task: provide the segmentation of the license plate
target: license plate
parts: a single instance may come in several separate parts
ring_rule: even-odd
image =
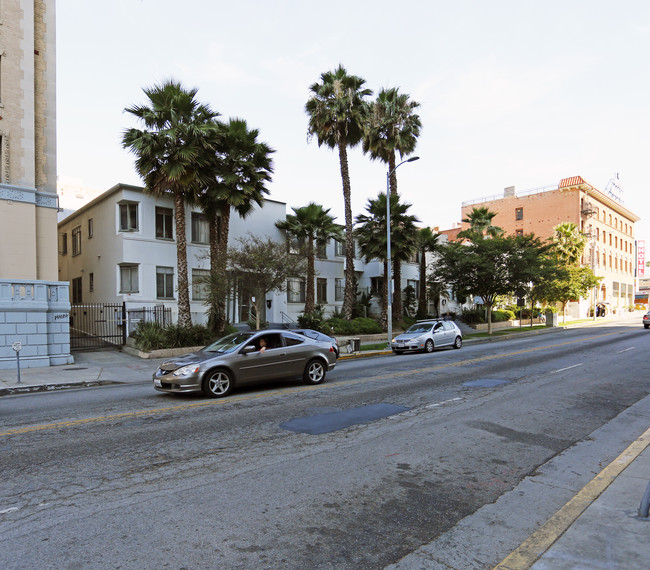
[[[162,383],[160,379],[154,379],[154,386],[158,387],[162,387]]]

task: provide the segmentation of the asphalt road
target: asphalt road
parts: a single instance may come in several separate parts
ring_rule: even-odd
[[[307,387],[292,381],[235,393],[223,400],[155,393],[148,383],[3,397],[0,404],[0,566],[4,568],[201,568],[383,568],[436,537],[484,505],[492,503],[556,454],[565,453],[650,393],[647,359],[650,335],[640,327],[627,325],[566,330],[506,342],[466,345],[462,350],[442,350],[429,355],[391,356],[340,362],[323,386]],[[594,474],[647,428],[647,419],[612,433],[597,452],[571,459]],[[546,488],[544,505],[530,514],[529,526],[562,503],[564,481],[577,477],[569,468],[558,476],[557,490]],[[508,536],[492,555],[494,565],[507,555],[512,541]]]

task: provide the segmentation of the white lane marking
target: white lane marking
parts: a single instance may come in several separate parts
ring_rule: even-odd
[[[428,408],[426,409],[438,407],[446,404],[449,403],[457,401],[460,401],[464,398],[457,397],[448,400],[436,403],[430,404],[424,407]]]
[[[11,508],[0,510],[0,514],[4,514],[16,511],[20,510],[19,509],[18,507],[11,507]]]
[[[582,362],[578,364],[574,365],[560,369],[552,371],[552,373],[557,373],[571,369],[577,367],[582,366]]]
[[[628,348],[617,352],[618,354],[622,353],[635,349],[635,347],[630,347]]]

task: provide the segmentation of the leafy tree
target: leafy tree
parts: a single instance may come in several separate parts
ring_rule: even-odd
[[[566,321],[566,308],[569,301],[586,296],[589,290],[598,285],[602,277],[597,277],[589,267],[583,267],[572,264],[567,265],[556,265],[553,272],[546,278],[542,280],[534,287],[533,292],[536,299],[540,299],[546,303],[552,303],[559,302],[562,306],[563,322]]]
[[[231,118],[226,124],[221,123],[219,131],[215,133],[214,144],[216,151],[213,155],[209,183],[200,195],[200,203],[209,223],[211,273],[215,282],[226,280],[226,272],[230,217],[232,209],[243,219],[257,206],[262,207],[264,196],[270,194],[266,184],[271,181],[273,166],[271,155],[275,152],[266,143],[258,141],[259,131],[255,129],[249,129],[245,120]],[[215,333],[221,334],[225,326],[225,295],[219,297],[215,295],[212,299],[210,323]]]
[[[492,334],[492,322],[491,318],[492,308],[498,296],[510,294],[523,285],[538,281],[540,268],[549,246],[533,235],[497,237],[487,238],[475,232],[474,241],[466,243],[454,242],[449,243],[439,251],[440,257],[438,264],[439,275],[460,294],[471,294],[480,296],[487,309],[488,334]]]
[[[417,317],[424,318],[427,313],[427,304],[429,288],[427,286],[426,263],[426,253],[436,251],[440,246],[439,242],[440,234],[434,233],[429,227],[419,229],[417,237],[417,247],[420,255],[419,270],[419,274],[420,286],[418,302]]]
[[[575,265],[579,264],[587,242],[587,237],[578,230],[577,225],[569,221],[558,225],[553,228],[554,232],[553,239],[556,254],[559,260],[567,264]]]
[[[351,204],[351,190],[347,152],[348,146],[353,147],[361,141],[368,111],[364,98],[373,94],[370,89],[363,88],[365,80],[360,77],[348,74],[344,67],[340,64],[338,69],[321,74],[321,83],[315,83],[310,86],[311,96],[304,107],[309,116],[308,135],[317,137],[318,145],[324,144],[332,149],[338,149],[344,200],[346,244],[345,281],[343,312],[344,318],[351,319],[353,305],[355,301],[354,272],[354,249],[353,222]]]
[[[369,199],[366,206],[367,214],[359,214],[356,219],[357,228],[356,233],[362,255],[368,260],[373,259],[379,259],[384,261],[384,294],[382,302],[382,324],[387,324],[386,300],[388,296],[388,284],[390,280],[387,274],[387,199],[385,193],[380,193],[376,199]],[[398,195],[390,195],[391,256],[398,261],[407,261],[416,250],[418,228],[414,225],[419,220],[414,216],[407,213],[412,205],[405,203],[401,203]],[[401,295],[401,284],[396,284],[397,288],[396,295]],[[401,313],[395,313],[396,318],[401,318]]]
[[[462,219],[462,222],[470,224],[470,229],[459,232],[458,237],[472,239],[473,235],[477,233],[491,237],[497,237],[502,236],[504,232],[502,228],[492,225],[492,220],[497,214],[491,211],[486,207],[475,207],[467,217]]]
[[[215,119],[218,114],[196,100],[197,89],[184,89],[181,84],[172,80],[168,80],[160,84],[143,90],[149,101],[149,105],[135,105],[124,109],[144,125],[143,129],[129,128],[123,134],[122,145],[136,155],[135,167],[145,184],[145,192],[155,196],[173,195],[177,253],[179,326],[191,326],[186,245],[185,202],[194,200],[199,189],[209,182],[209,166],[214,153],[213,138],[218,127]]]
[[[414,152],[421,129],[421,122],[419,116],[415,113],[420,104],[411,100],[408,94],[399,93],[399,88],[381,89],[376,99],[370,106],[363,142],[363,152],[369,154],[372,160],[380,160],[387,165],[390,176],[390,194],[397,195],[396,153],[402,158]],[[393,277],[395,283],[401,283],[401,263],[396,258],[393,262]],[[402,304],[401,295],[397,295],[394,300],[394,310],[397,315],[402,315]]]
[[[330,209],[325,209],[320,205],[313,202],[304,207],[292,208],[295,215],[287,215],[285,220],[280,220],[275,224],[279,229],[284,230],[305,244],[307,262],[306,301],[304,309],[305,314],[313,314],[315,307],[315,246],[324,246],[330,238],[341,238],[342,232],[341,227],[334,223],[335,218],[329,215]]]
[[[430,274],[427,284],[429,297],[435,306],[436,316],[440,315],[439,307],[442,299],[449,299],[449,294],[447,286],[442,280],[437,271]]]
[[[260,329],[260,322],[265,303],[266,293],[274,291],[285,291],[288,278],[305,273],[304,260],[296,260],[295,255],[290,254],[285,247],[269,238],[265,239],[250,235],[245,238],[238,239],[239,247],[228,249],[228,269],[231,277],[241,282],[245,281],[247,287],[251,292],[251,304],[254,308],[257,329]]]

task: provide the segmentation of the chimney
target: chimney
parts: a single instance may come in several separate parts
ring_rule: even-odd
[[[516,195],[515,190],[515,186],[509,186],[511,187],[506,187],[504,190],[504,198],[510,197],[514,197]]]

